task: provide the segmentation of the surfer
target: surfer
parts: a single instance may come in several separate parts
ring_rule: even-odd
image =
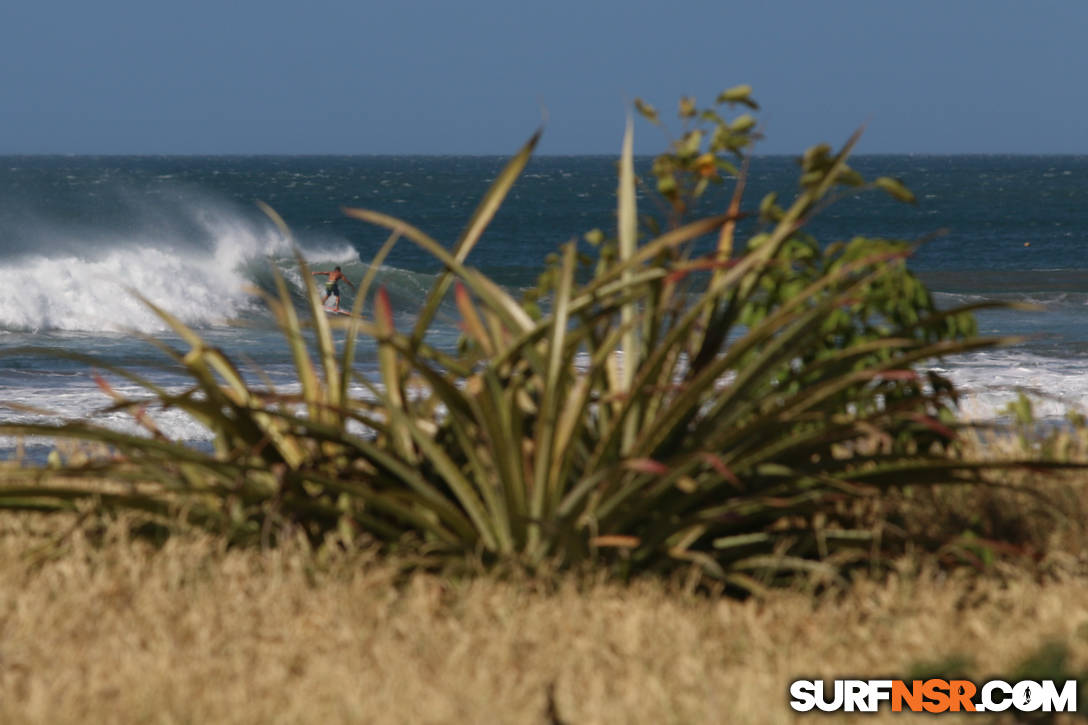
[[[313,272],[313,276],[326,276],[329,278],[325,288],[325,295],[322,301],[323,306],[331,296],[335,296],[336,300],[335,305],[335,311],[340,311],[340,297],[339,282],[343,281],[347,284],[354,290],[354,286],[341,271],[340,266],[336,266],[333,271],[317,271]]]

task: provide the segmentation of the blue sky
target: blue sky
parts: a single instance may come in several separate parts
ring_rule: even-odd
[[[862,123],[867,127],[859,152],[972,153],[1088,153],[1088,3],[1081,0],[765,0],[761,2],[629,0],[394,0],[351,2],[226,0],[57,2],[53,0],[7,0],[0,9],[0,153],[510,153],[548,116],[541,153],[616,153],[629,103],[638,96],[670,112],[684,93],[708,101],[722,88],[748,82],[761,103],[766,153],[793,153],[821,140],[838,144]],[[662,146],[661,134],[644,124],[638,128],[638,150],[651,153]]]

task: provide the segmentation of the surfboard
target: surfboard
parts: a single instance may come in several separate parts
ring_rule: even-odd
[[[350,312],[346,311],[342,309],[338,310],[332,308],[326,307],[324,309],[327,314],[334,315],[350,316]]]

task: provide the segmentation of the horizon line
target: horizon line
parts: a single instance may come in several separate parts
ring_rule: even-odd
[[[226,158],[509,158],[517,153],[475,152],[243,152],[12,152],[0,150],[0,158]],[[952,152],[900,151],[873,151],[852,153],[851,158],[888,156],[941,157],[972,157],[995,156],[1028,157],[1073,157],[1088,156],[1088,151],[1072,151],[1068,152],[1052,151],[974,151]],[[619,158],[619,153],[603,152],[567,153],[546,152],[533,154],[533,158],[574,158],[597,157]],[[773,152],[752,154],[750,158],[795,157],[802,156],[802,152]],[[649,153],[636,153],[635,158],[653,158],[661,154]]]

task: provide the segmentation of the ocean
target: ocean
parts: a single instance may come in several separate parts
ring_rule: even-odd
[[[283,273],[301,301],[302,282],[290,251],[295,243],[315,270],[340,265],[351,280],[360,280],[387,232],[343,216],[341,206],[365,207],[401,217],[451,245],[506,159],[499,157],[176,157],[0,156],[0,401],[49,412],[0,407],[0,421],[96,417],[112,427],[136,430],[125,414],[97,414],[109,402],[86,364],[23,350],[42,347],[93,355],[109,364],[122,365],[168,388],[185,382],[146,339],[178,340],[133,294],[133,290],[170,311],[234,357],[258,382],[257,367],[283,390],[295,383],[288,351],[253,288],[271,289],[273,265]],[[946,372],[965,394],[964,411],[977,418],[994,418],[1022,390],[1036,397],[1039,416],[1058,421],[1068,409],[1083,410],[1088,391],[1088,156],[921,156],[891,155],[855,157],[852,165],[868,177],[899,176],[917,196],[917,205],[900,204],[877,192],[845,195],[810,226],[817,239],[828,242],[860,235],[924,241],[910,264],[946,306],[990,298],[1038,303],[1042,311],[995,311],[980,315],[981,333],[1026,335],[1030,339],[1018,346],[933,362],[930,367]],[[533,286],[546,254],[593,228],[615,228],[616,158],[605,156],[534,158],[468,261],[511,290]],[[390,292],[398,326],[407,326],[438,272],[434,259],[402,240],[384,263],[377,280]],[[746,206],[753,207],[770,190],[788,200],[797,188],[797,165],[792,157],[770,156],[753,159]],[[155,414],[161,429],[175,439],[206,445],[210,434],[185,416],[169,409]],[[445,309],[432,336],[435,344],[452,346],[457,340],[456,314]],[[275,208],[291,227],[293,239],[286,239],[255,204],[259,199]],[[356,362],[365,371],[376,367],[374,347],[363,344]],[[724,209],[725,191],[706,197],[701,212],[712,213]],[[16,441],[0,438],[0,460],[14,454]],[[640,212],[656,210],[650,194],[641,195]],[[41,457],[47,443],[31,443],[30,457]],[[119,391],[133,392],[132,385],[110,378]]]

